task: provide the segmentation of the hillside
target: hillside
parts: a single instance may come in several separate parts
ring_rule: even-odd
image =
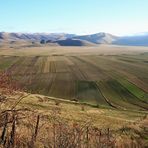
[[[63,40],[51,41],[52,40],[45,42],[48,43],[53,43],[57,44],[61,46],[94,46],[96,45],[91,42],[89,42],[84,40],[76,39],[67,39]]]
[[[117,37],[107,33],[96,33],[98,34],[87,35],[81,36],[77,36],[73,38],[85,40],[96,44],[110,44],[117,39]]]

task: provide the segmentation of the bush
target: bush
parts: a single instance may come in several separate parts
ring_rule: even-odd
[[[46,44],[46,41],[42,39],[40,42],[42,44]]]

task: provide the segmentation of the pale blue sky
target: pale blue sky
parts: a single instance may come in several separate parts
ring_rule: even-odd
[[[117,35],[123,35],[130,34],[138,32],[148,32],[148,0],[0,0],[0,31],[13,32],[60,32],[82,34],[88,34],[100,32],[106,32],[111,33]]]

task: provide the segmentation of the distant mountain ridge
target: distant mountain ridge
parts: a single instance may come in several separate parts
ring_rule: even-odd
[[[57,44],[61,46],[92,46],[100,44],[109,44],[118,45],[137,46],[148,46],[148,33],[144,33],[136,35],[130,36],[125,36],[121,37],[117,36],[107,33],[102,32],[94,34],[88,35],[80,35],[61,33],[14,33],[0,32],[0,41],[20,41],[18,40],[30,41],[39,42],[44,39],[45,43],[52,43]]]
[[[74,34],[57,33],[12,33],[0,32],[0,39],[3,40],[7,40],[11,41],[14,40],[12,41],[21,40],[30,40],[34,41],[47,40],[58,40],[62,39],[62,40],[67,38],[71,38],[75,36]]]
[[[121,45],[136,46],[148,46],[148,33],[144,33],[146,34],[142,34],[130,36],[120,37],[116,40],[111,43],[117,45]]]

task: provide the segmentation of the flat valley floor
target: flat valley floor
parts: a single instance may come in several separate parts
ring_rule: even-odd
[[[88,104],[94,106],[105,108],[111,108],[137,110],[148,110],[148,48],[144,47],[112,46],[107,45],[103,45],[95,47],[71,47],[45,46],[39,47],[29,46],[25,44],[23,45],[6,45],[0,44],[0,70],[9,72],[15,80],[19,81],[29,92],[68,100],[76,101]]]

